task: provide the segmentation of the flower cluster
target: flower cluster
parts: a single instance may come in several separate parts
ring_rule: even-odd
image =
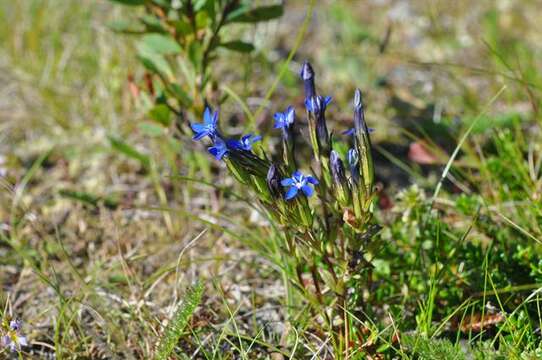
[[[211,143],[207,150],[218,160],[224,160],[237,179],[246,184],[252,185],[262,200],[276,204],[278,200],[290,201],[302,195],[309,199],[315,192],[313,188],[321,183],[315,176],[305,175],[298,169],[295,148],[296,141],[295,134],[296,113],[293,106],[288,106],[284,112],[276,112],[274,116],[274,128],[282,131],[282,161],[278,162],[256,155],[253,149],[254,144],[262,140],[262,136],[251,134],[244,135],[237,139],[226,138],[220,131],[218,121],[219,113],[206,106],[203,116],[203,122],[191,124],[195,140],[209,139]],[[300,76],[303,81],[305,90],[305,107],[308,119],[310,140],[316,161],[320,166],[320,180],[324,181],[323,186],[326,191],[333,191],[333,197],[345,208],[352,207],[357,217],[363,217],[369,210],[370,202],[366,201],[372,192],[373,174],[369,135],[373,130],[365,125],[360,91],[356,90],[354,102],[354,126],[342,133],[353,138],[353,147],[343,156],[347,157],[350,176],[347,176],[340,151],[336,149],[327,126],[326,111],[332,99],[331,97],[318,95],[315,86],[315,72],[309,63],[305,62],[301,69]],[[282,215],[287,216],[287,206],[273,206],[282,211]],[[270,186],[270,181],[274,181],[277,176],[281,178]],[[359,166],[361,156],[363,166]],[[305,203],[299,206],[306,207]],[[265,183],[267,188],[261,186]],[[281,184],[282,188],[276,185]]]
[[[20,351],[22,347],[28,345],[27,338],[21,334],[21,330],[22,322],[19,320],[12,320],[8,323],[6,322],[2,324],[2,330],[3,334],[0,339],[0,344],[2,347],[10,349],[12,351]]]
[[[296,120],[296,112],[293,106],[275,113],[273,127],[281,132],[281,152],[277,154],[266,152],[263,145],[255,147],[255,143],[262,140],[261,136],[249,134],[233,139],[225,137],[218,127],[218,113],[206,108],[203,115],[203,122],[192,124],[195,140],[208,138],[212,144],[207,150],[218,160],[224,161],[230,172],[239,181],[250,188],[267,211],[271,219],[282,225],[280,238],[284,240],[284,246],[279,249],[286,253],[280,257],[282,266],[289,266],[296,273],[296,279],[289,279],[310,298],[311,305],[319,304],[322,308],[316,310],[320,314],[329,314],[330,307],[344,320],[350,316],[346,308],[357,309],[363,307],[364,301],[359,295],[360,279],[364,276],[369,277],[371,265],[364,257],[364,253],[376,248],[375,244],[368,244],[381,227],[372,223],[373,203],[375,197],[373,164],[370,137],[371,130],[365,122],[361,92],[357,89],[354,95],[353,126],[344,132],[343,143],[336,140],[328,128],[326,113],[331,103],[331,97],[318,95],[315,85],[315,73],[310,63],[304,62],[300,74],[305,90],[305,110],[308,126],[308,141],[304,145],[299,129],[302,124]],[[303,274],[308,270],[314,284],[314,291],[304,288]],[[308,142],[312,150],[312,159],[308,159],[310,152],[304,151]],[[325,320],[333,327],[333,313]],[[358,319],[364,316],[362,312],[354,314]],[[300,169],[311,169],[311,174]],[[324,293],[320,289],[330,289]]]

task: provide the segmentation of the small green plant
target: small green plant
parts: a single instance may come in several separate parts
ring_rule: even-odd
[[[231,0],[111,0],[111,1],[138,8],[142,7],[144,11],[134,11],[135,16],[128,20],[123,20],[112,23],[110,27],[119,32],[139,36],[136,46],[138,58],[147,70],[144,80],[148,104],[153,104],[147,115],[159,125],[169,126],[173,115],[179,120],[187,119],[189,115],[200,116],[208,99],[218,100],[217,93],[216,69],[212,65],[218,58],[227,59],[218,50],[223,49],[243,53],[248,53],[254,51],[254,45],[241,39],[240,32],[234,30],[236,24],[253,24],[278,18],[283,14],[282,4],[257,7],[251,6],[251,1]],[[141,88],[135,91],[139,93]]]
[[[275,128],[282,132],[281,154],[270,154],[262,148],[253,146],[262,138],[249,133],[238,140],[228,138],[218,126],[218,113],[206,108],[203,122],[192,124],[195,140],[207,138],[213,143],[207,150],[218,160],[223,160],[234,177],[243,185],[251,188],[255,196],[267,211],[272,222],[280,225],[281,249],[293,271],[288,273],[292,284],[300,290],[312,306],[315,313],[320,315],[334,341],[337,354],[347,352],[352,343],[361,345],[364,315],[368,309],[364,307],[364,296],[371,279],[371,255],[376,249],[376,242],[371,240],[381,227],[373,223],[373,201],[375,197],[373,160],[371,153],[370,130],[365,122],[361,91],[356,90],[354,101],[354,127],[342,133],[347,140],[341,143],[329,132],[326,121],[326,109],[332,98],[317,95],[315,85],[315,74],[310,64],[305,62],[300,72],[305,86],[305,104],[310,144],[312,148],[312,161],[302,160],[303,151],[300,136],[300,123],[296,120],[295,109],[290,106],[285,111],[275,113]],[[317,168],[317,175],[307,175],[308,170]]]
[[[174,350],[175,346],[182,335],[182,333],[194,311],[201,301],[204,289],[202,283],[196,283],[193,287],[189,288],[182,303],[179,304],[172,318],[168,324],[160,340],[156,356],[156,360],[167,360]]]

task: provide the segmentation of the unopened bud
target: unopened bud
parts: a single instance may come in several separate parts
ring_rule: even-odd
[[[331,169],[333,179],[336,184],[344,184],[346,183],[346,179],[344,167],[343,163],[338,154],[336,151],[332,150],[330,155],[330,159]]]
[[[267,185],[272,196],[276,198],[280,198],[281,196],[281,184],[280,186],[281,177],[278,170],[274,164],[271,164],[268,171],[266,179]]]
[[[308,61],[305,61],[301,67],[300,76],[304,82],[305,94],[305,99],[309,99],[315,96],[316,93],[315,88],[315,74],[312,67]]]

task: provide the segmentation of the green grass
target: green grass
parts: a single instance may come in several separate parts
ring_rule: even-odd
[[[132,9],[91,1],[30,0],[1,3],[0,12],[0,148],[0,200],[0,304],[2,319],[20,318],[30,344],[21,355],[25,359],[55,354],[58,359],[95,358],[153,358],[160,352],[177,359],[343,358],[321,317],[304,295],[292,264],[283,256],[281,228],[267,219],[247,190],[231,181],[223,167],[209,160],[198,144],[170,129],[156,131],[146,115],[150,99],[131,97],[129,75],[144,93],[144,69],[137,61],[132,37],[113,33],[106,24],[124,18]],[[261,24],[249,33],[258,50],[251,55],[225,55],[213,69],[223,83],[217,90],[228,97],[222,106],[225,126],[235,134],[248,123],[271,135],[271,114],[288,106],[286,99],[302,104],[295,66],[308,57],[318,70],[318,89],[334,97],[332,127],[337,134],[350,122],[350,93],[357,85],[367,93],[367,120],[374,129],[375,156],[394,160],[377,162],[377,174],[394,206],[375,213],[383,229],[367,255],[373,260],[372,285],[361,294],[367,313],[350,312],[349,330],[364,345],[350,352],[350,359],[374,358],[511,359],[537,359],[541,353],[540,289],[542,285],[542,187],[540,35],[535,2],[519,1],[509,5],[433,2],[414,1],[409,9],[388,5],[316,2],[312,22],[301,42],[293,34],[299,34],[308,7],[303,1],[288,3],[286,15],[276,23]],[[406,147],[413,141],[423,141],[444,159],[439,165],[422,166],[408,159]],[[199,305],[191,304],[189,314],[175,310],[188,296],[187,288],[198,279],[203,285]],[[177,330],[163,326],[175,312]],[[285,58],[300,43],[298,52],[289,63]]]

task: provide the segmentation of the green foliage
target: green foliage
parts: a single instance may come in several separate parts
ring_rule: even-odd
[[[202,283],[198,282],[193,286],[188,289],[181,304],[178,305],[172,318],[171,318],[160,339],[155,359],[160,360],[167,360],[173,352],[176,345],[181,337],[186,326],[197,306],[200,304],[203,293],[204,287]]]
[[[141,35],[136,45],[139,60],[151,74],[153,89],[149,94],[156,104],[161,103],[166,105],[182,119],[200,118],[205,104],[218,82],[211,63],[219,59],[229,59],[226,55],[219,54],[217,49],[222,48],[241,53],[249,53],[255,50],[254,44],[239,38],[224,39],[225,30],[233,34],[230,28],[244,24],[254,24],[279,18],[283,13],[283,5],[276,5],[255,7],[248,1],[231,0],[223,1],[183,1],[179,2],[165,1],[123,1],[115,1],[130,5],[145,5],[143,16],[135,12],[133,19],[118,21],[110,25],[113,30],[123,33]]]
[[[467,358],[461,350],[459,346],[452,344],[448,339],[433,339],[420,336],[404,335],[402,337],[402,341],[407,348],[409,355],[421,360],[431,360],[435,359],[444,360],[463,360]]]
[[[116,137],[110,136],[109,139],[112,148],[122,154],[128,157],[138,161],[144,169],[148,169],[150,166],[150,158],[122,140]]]

